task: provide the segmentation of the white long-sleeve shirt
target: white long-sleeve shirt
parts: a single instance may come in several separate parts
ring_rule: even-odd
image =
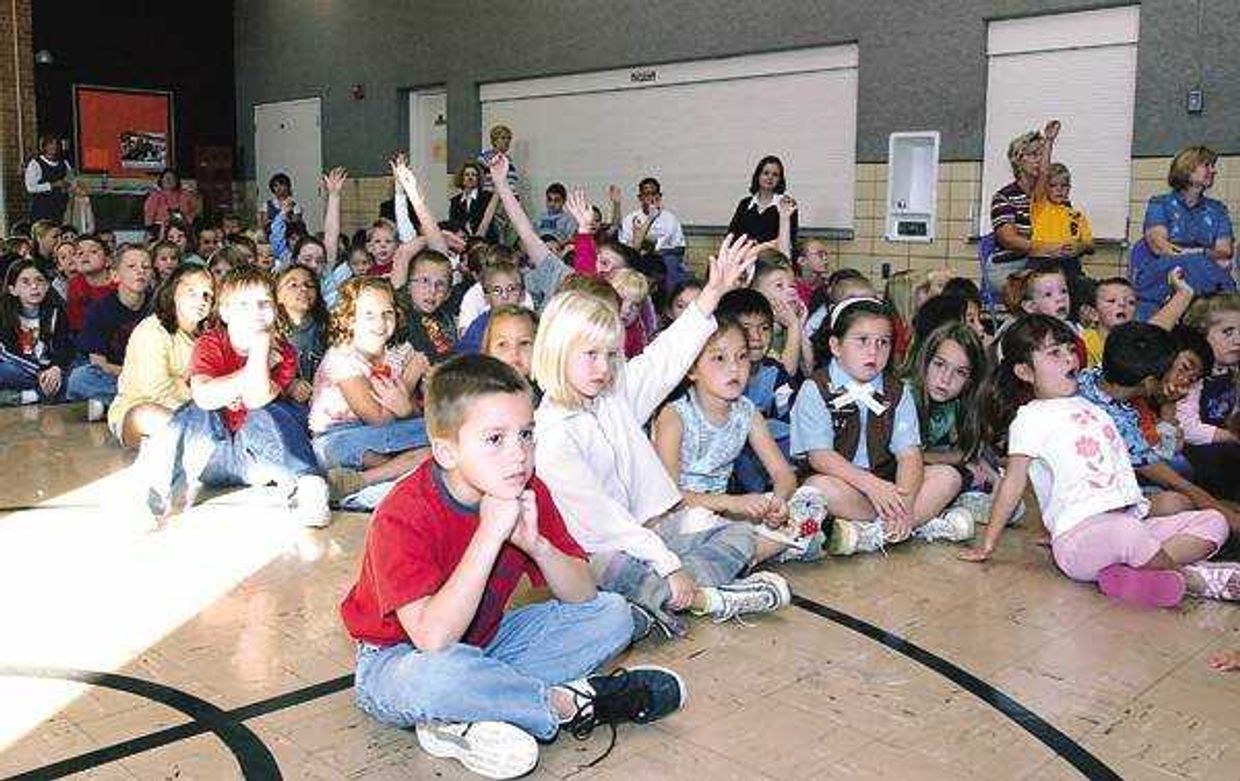
[[[52,192],[51,183],[42,181],[42,170],[36,158],[32,158],[26,166],[24,174],[24,182],[27,192],[32,194]],[[66,180],[72,180],[74,171],[67,161],[62,161],[66,167]],[[45,162],[52,164],[50,160],[44,157]]]
[[[645,523],[672,509],[683,497],[641,428],[686,374],[717,325],[714,318],[691,304],[683,314],[619,372],[612,387],[581,409],[568,408],[544,398],[536,414],[536,463],[538,476],[547,485],[574,538],[589,553],[619,550],[650,564],[663,578],[680,568],[682,562]]]

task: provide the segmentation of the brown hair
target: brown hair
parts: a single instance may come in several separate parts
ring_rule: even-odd
[[[402,309],[397,303],[395,291],[386,277],[367,276],[351,278],[341,285],[336,303],[331,314],[328,334],[329,342],[334,345],[351,342],[353,335],[353,321],[356,314],[356,303],[362,292],[369,290],[386,294],[392,302],[395,313],[395,326],[387,344],[391,347],[404,339],[404,317]]]
[[[1189,187],[1193,171],[1200,165],[1209,165],[1215,163],[1218,158],[1218,154],[1205,146],[1190,146],[1180,151],[1174,158],[1169,168],[1167,182],[1172,189],[1178,191]]]

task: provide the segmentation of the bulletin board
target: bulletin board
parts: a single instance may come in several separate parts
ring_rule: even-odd
[[[173,112],[173,93],[168,91],[73,85],[76,152],[80,170],[87,173],[105,173],[116,176],[132,176],[174,167],[175,142]]]

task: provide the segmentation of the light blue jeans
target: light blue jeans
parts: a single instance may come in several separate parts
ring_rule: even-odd
[[[463,722],[498,721],[510,723],[545,741],[555,737],[560,723],[550,704],[549,688],[587,676],[629,644],[634,626],[628,603],[618,595],[600,591],[595,599],[585,603],[543,602],[506,613],[493,640],[484,648],[458,643],[438,652],[421,652],[407,642],[384,647],[359,642],[356,660],[355,695],[359,708],[382,723],[402,728],[429,721]]]
[[[87,363],[79,365],[75,365],[69,374],[67,383],[68,399],[73,400],[97,399],[107,406],[111,404],[117,392],[117,377],[92,364]]]
[[[427,447],[429,443],[423,417],[414,417],[395,421],[379,426],[373,426],[360,422],[335,425],[313,437],[312,444],[316,456],[321,466],[326,469],[342,466],[356,470],[364,469],[363,456],[368,452],[383,455],[392,455],[411,450]]]

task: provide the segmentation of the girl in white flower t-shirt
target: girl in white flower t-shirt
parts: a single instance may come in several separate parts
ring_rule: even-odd
[[[347,496],[366,486],[395,479],[416,467],[429,455],[427,434],[414,391],[429,367],[427,358],[397,336],[404,333],[391,284],[383,277],[354,278],[342,285],[330,325],[330,346],[323,357],[315,376],[308,420],[315,454],[328,473],[335,495]]]
[[[988,432],[1007,433],[1007,467],[996,493],[984,542],[961,553],[963,559],[980,562],[990,558],[1028,479],[1032,480],[1057,566],[1073,580],[1096,581],[1103,593],[1118,599],[1153,606],[1175,606],[1187,592],[1201,597],[1240,600],[1240,563],[1206,563],[1228,536],[1228,524],[1217,510],[1203,510],[1168,514],[1157,496],[1149,502],[1139,488],[1124,442],[1107,413],[1077,395],[1076,335],[1061,320],[1044,314],[1024,316],[1005,332],[997,346],[998,363],[989,393],[982,394],[992,408],[985,410]]]

